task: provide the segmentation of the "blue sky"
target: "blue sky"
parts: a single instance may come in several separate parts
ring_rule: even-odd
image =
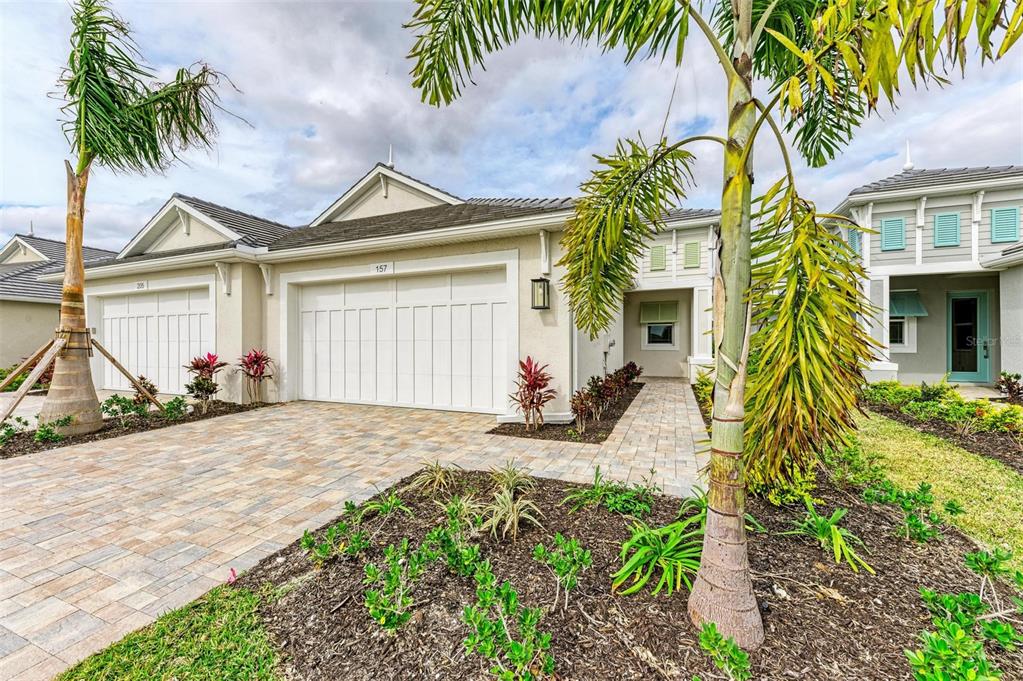
[[[438,109],[423,105],[411,87],[405,56],[414,37],[401,27],[413,10],[407,2],[113,2],[132,27],[146,57],[163,76],[201,58],[229,76],[237,91],[224,84],[223,104],[248,123],[222,116],[216,149],[192,154],[164,175],[114,175],[102,169],[94,174],[88,199],[86,243],[118,249],[175,190],[298,226],[313,218],[394,146],[397,168],[460,196],[571,196],[593,166],[592,155],[611,151],[618,136],[640,133],[652,140],[661,131],[676,69],[652,60],[623,65],[621,53],[530,39],[490,58],[460,102]],[[829,209],[853,187],[899,172],[908,138],[917,167],[1023,164],[1023,46],[1004,61],[982,67],[972,58],[965,82],[955,75],[950,86],[913,92],[906,83],[899,109],[868,121],[842,156],[823,170],[798,169],[802,192]],[[69,152],[59,124],[59,101],[52,96],[66,54],[70,12],[65,2],[6,2],[0,3],[0,243],[33,223],[37,234],[62,239],[65,191],[62,164]],[[710,52],[692,35],[667,124],[670,136],[723,130],[724,92]],[[719,150],[701,146],[690,206],[715,207],[720,175]],[[780,173],[779,156],[770,145],[760,145],[755,176],[766,184]]]

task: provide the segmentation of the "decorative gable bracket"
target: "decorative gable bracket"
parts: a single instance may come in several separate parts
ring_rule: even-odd
[[[260,263],[259,266],[264,281],[265,295],[269,296],[273,295],[273,289],[272,284],[273,280],[274,268],[271,264]]]

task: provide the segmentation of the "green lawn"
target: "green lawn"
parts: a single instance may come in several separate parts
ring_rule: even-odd
[[[190,681],[207,680],[270,681],[278,678],[274,670],[276,657],[267,635],[261,626],[257,611],[259,597],[250,591],[226,587],[217,587],[199,600],[162,616],[155,623],[129,635],[117,643],[88,658],[58,677],[59,681],[145,680]]]
[[[881,416],[859,419],[860,438],[865,452],[877,454],[889,477],[896,485],[905,488],[915,487],[921,482],[932,483],[936,506],[941,507],[947,499],[957,499],[967,511],[950,521],[985,547],[1002,546],[1011,549],[1015,555],[1013,562],[1015,568],[1023,568],[1023,477],[999,462],[964,450],[939,438],[925,434]]]

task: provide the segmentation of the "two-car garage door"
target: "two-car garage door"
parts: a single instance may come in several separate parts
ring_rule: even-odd
[[[506,411],[510,364],[509,339],[512,324],[505,268],[307,285],[300,288],[299,350],[301,370],[299,398],[487,412]]]
[[[143,375],[155,382],[161,392],[182,394],[188,378],[184,366],[192,357],[214,350],[208,286],[194,289],[152,292],[102,298],[100,341],[134,375]],[[125,377],[108,362],[97,360],[97,368],[101,367],[101,386],[106,389],[131,390],[131,386]]]

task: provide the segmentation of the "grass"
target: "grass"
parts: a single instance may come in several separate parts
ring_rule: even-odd
[[[931,482],[937,508],[941,508],[948,499],[957,499],[967,512],[948,520],[965,533],[987,547],[1003,546],[1015,552],[1012,564],[1015,569],[1023,569],[1023,477],[998,461],[964,450],[940,438],[923,433],[879,415],[859,419],[859,436],[866,453],[877,455],[891,481],[902,488],[914,488],[921,482]]]
[[[270,681],[279,678],[275,672],[276,655],[258,617],[259,596],[247,590],[222,586],[214,589],[197,601],[164,615],[148,626],[127,636],[120,641],[83,661],[58,677],[59,681],[145,680],[206,681],[221,680]]]

